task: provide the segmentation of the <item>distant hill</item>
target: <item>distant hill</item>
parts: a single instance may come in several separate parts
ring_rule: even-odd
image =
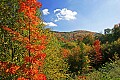
[[[56,37],[59,38],[61,38],[67,40],[72,40],[79,39],[88,35],[93,35],[94,36],[98,33],[89,31],[83,30],[77,30],[75,31],[68,32],[64,32],[52,31],[54,32]]]

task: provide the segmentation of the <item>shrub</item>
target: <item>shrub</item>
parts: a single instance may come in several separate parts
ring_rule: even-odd
[[[120,80],[120,72],[119,74],[120,70],[120,58],[119,60],[115,60],[114,62],[109,63],[105,63],[102,68],[99,68],[99,70],[94,71],[88,74],[90,75],[87,76],[87,80]]]
[[[70,67],[69,66],[69,70],[72,74],[73,72],[74,77],[76,75],[81,75],[87,73],[89,70],[89,61],[90,61],[88,57],[88,53],[85,53],[85,44],[81,42],[80,44],[79,42],[79,46],[74,47],[76,48],[71,49],[71,54],[72,55],[68,56],[68,63]]]
[[[113,58],[114,54],[118,54],[118,57],[120,57],[120,37],[118,40],[111,43],[109,43],[103,44],[101,49],[103,54],[103,62],[106,62],[111,61],[109,59],[115,60]]]

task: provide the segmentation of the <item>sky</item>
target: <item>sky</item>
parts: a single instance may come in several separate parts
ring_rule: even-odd
[[[40,9],[42,13],[42,17],[40,17],[44,20],[44,24],[48,25],[46,27],[50,28],[54,31],[68,32],[78,30],[86,30],[96,32],[100,32],[102,33],[106,28],[110,28],[110,29],[114,27],[114,25],[120,23],[120,0],[37,0],[42,3],[42,8]]]

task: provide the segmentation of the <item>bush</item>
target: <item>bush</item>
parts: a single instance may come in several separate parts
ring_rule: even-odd
[[[116,54],[117,53],[120,58],[120,37],[118,40],[111,43],[107,43],[102,45],[102,49],[103,57],[103,62],[108,62],[109,60],[110,59],[115,60],[113,58],[114,54]]]
[[[105,63],[105,66],[104,64],[102,68],[99,68],[99,70],[94,71],[88,74],[90,75],[87,76],[87,80],[120,80],[120,72],[119,74],[120,70],[120,58],[119,60],[115,60],[114,62],[109,63]]]
[[[77,46],[72,49],[71,50],[71,55],[69,55],[68,59],[68,63],[70,67],[69,66],[69,70],[72,74],[73,72],[73,75],[79,75],[87,73],[89,70],[89,61],[90,61],[88,57],[88,55],[85,51],[85,44],[81,42],[80,44],[79,42],[79,46]]]

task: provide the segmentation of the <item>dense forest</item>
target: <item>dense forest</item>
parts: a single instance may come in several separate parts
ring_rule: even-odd
[[[36,0],[0,0],[0,80],[120,80],[120,28],[120,24],[118,24],[114,25],[112,29],[108,29],[110,28],[104,30],[104,34],[100,33],[93,32],[81,30],[69,32],[62,32],[52,31],[48,28],[46,28],[44,22],[41,18],[42,15],[39,8],[41,8],[42,4]]]

